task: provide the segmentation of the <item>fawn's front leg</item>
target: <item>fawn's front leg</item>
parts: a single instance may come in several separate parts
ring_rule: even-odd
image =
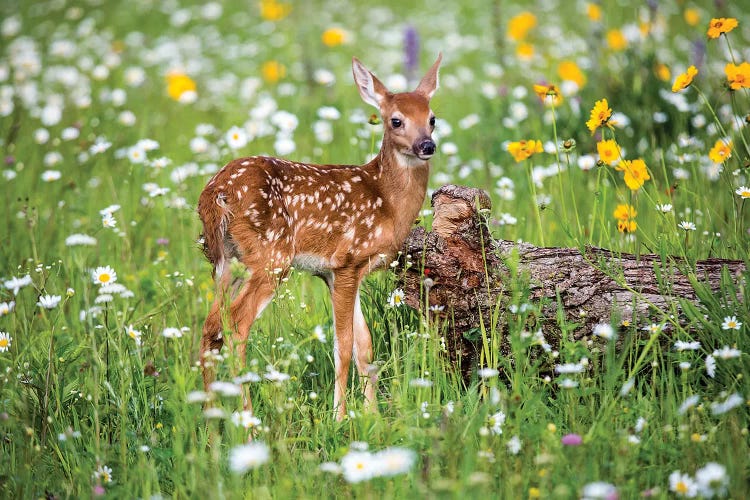
[[[371,333],[370,332],[361,309],[359,289],[355,296],[353,323],[354,339],[353,350],[356,364],[361,383],[363,384],[363,390],[365,398],[365,409],[371,411],[377,411],[376,392],[376,386],[377,376],[375,368],[372,364],[373,353]]]
[[[346,413],[346,393],[349,369],[353,350],[353,328],[355,304],[357,299],[359,280],[359,273],[355,270],[346,269],[334,272],[331,291],[334,319],[334,361],[335,371],[334,406],[337,421],[342,421]]]

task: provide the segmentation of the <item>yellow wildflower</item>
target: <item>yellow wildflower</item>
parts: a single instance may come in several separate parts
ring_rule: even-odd
[[[656,76],[662,81],[669,81],[671,77],[671,72],[668,66],[663,63],[657,63],[654,69]]]
[[[618,224],[618,231],[622,233],[632,233],[636,231],[637,227],[637,222],[632,220],[626,220],[624,221],[618,221],[617,226]]]
[[[731,90],[737,90],[741,88],[750,88],[750,63],[744,62],[739,65],[736,65],[732,63],[728,63],[725,67],[725,73]]]
[[[727,33],[731,31],[738,26],[738,21],[734,18],[712,18],[709,24],[709,28],[707,32],[708,37],[713,39],[718,38],[722,34]]]
[[[688,67],[687,72],[681,74],[677,76],[673,84],[672,88],[672,92],[677,92],[686,88],[691,84],[694,78],[698,73],[697,68],[692,65]]]
[[[278,21],[286,17],[291,11],[291,5],[286,3],[281,3],[275,0],[260,0],[260,14],[263,19],[269,21]]]
[[[587,15],[590,20],[595,22],[600,21],[602,16],[602,12],[601,8],[598,4],[592,3],[587,3]]]
[[[167,92],[170,97],[175,100],[178,101],[194,100],[196,93],[196,84],[191,78],[182,72],[174,71],[166,75],[167,87]]]
[[[586,123],[587,126],[593,135],[597,128],[604,125],[610,126],[609,121],[613,110],[609,108],[607,98],[597,101],[591,111],[590,118]]]
[[[348,41],[349,35],[346,31],[340,28],[329,28],[323,32],[321,37],[324,44],[329,47],[333,47],[341,45]]]
[[[615,29],[608,31],[606,35],[607,44],[612,50],[616,51],[620,51],[626,48],[628,43],[622,31]]]
[[[619,204],[616,208],[613,214],[614,218],[618,221],[618,231],[624,233],[633,233],[637,228],[637,223],[633,219],[637,216],[637,212],[633,206],[628,204]]]
[[[732,140],[726,140],[720,139],[715,142],[715,144],[709,153],[709,157],[713,162],[718,163],[722,163],[731,157]]]
[[[642,159],[630,160],[622,160],[615,168],[616,170],[624,172],[624,180],[629,189],[634,191],[638,190],[650,177],[645,163]]]
[[[526,61],[530,60],[533,56],[535,50],[533,45],[529,43],[519,43],[516,49],[516,54],[519,59]]]
[[[611,140],[604,140],[597,143],[597,151],[602,162],[608,165],[610,165],[615,162],[620,158],[620,150],[619,145],[615,142],[617,141],[609,139]]]
[[[688,8],[684,10],[683,16],[687,24],[691,26],[695,26],[699,23],[700,19],[700,13],[697,9],[693,8]]]
[[[542,101],[546,104],[552,104],[556,106],[561,104],[563,99],[561,94],[557,86],[553,84],[533,84],[533,90]]]
[[[586,83],[586,78],[580,68],[575,62],[568,60],[561,62],[558,66],[558,74],[561,79],[575,82],[580,90]]]
[[[507,147],[508,151],[514,158],[516,162],[520,162],[531,157],[534,153],[541,153],[543,149],[541,141],[533,140],[523,140],[509,143]]]
[[[637,216],[637,212],[635,208],[631,205],[627,204],[618,204],[613,214],[616,220],[626,220],[635,218]]]
[[[264,62],[261,68],[261,72],[263,79],[270,83],[275,83],[286,76],[286,69],[284,65],[274,60]]]
[[[524,40],[530,30],[536,26],[537,22],[536,16],[532,12],[525,11],[515,16],[509,20],[508,25],[507,35],[511,40],[518,41]]]

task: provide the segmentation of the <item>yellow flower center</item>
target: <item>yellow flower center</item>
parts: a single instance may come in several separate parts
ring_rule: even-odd
[[[687,484],[683,481],[679,481],[676,486],[675,490],[679,493],[684,494],[688,492],[688,488]]]
[[[9,343],[8,339],[4,338],[0,338],[0,348],[4,348],[8,347]]]
[[[110,281],[111,280],[111,276],[107,273],[101,273],[99,277],[99,281],[102,283],[106,283]]]

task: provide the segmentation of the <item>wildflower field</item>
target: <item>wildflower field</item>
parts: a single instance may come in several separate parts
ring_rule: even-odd
[[[293,272],[251,330],[247,369],[239,373],[228,349],[213,357],[219,381],[204,393],[198,355],[201,329],[214,295],[211,267],[200,252],[197,198],[208,179],[232,157],[266,154],[315,163],[364,164],[378,149],[383,125],[358,95],[350,74],[355,55],[393,91],[411,90],[440,51],[444,57],[435,99],[437,153],[431,161],[430,191],[448,183],[484,188],[494,201],[489,221],[494,237],[542,246],[603,247],[618,252],[677,257],[686,269],[707,257],[748,261],[750,245],[750,18],[740,2],[693,1],[633,3],[606,0],[373,2],[299,1],[200,2],[189,0],[15,0],[0,3],[0,146],[3,152],[0,230],[0,498],[187,498],[452,498],[529,498],[750,497],[750,282],[725,276],[718,293],[706,292],[695,275],[700,300],[677,311],[653,309],[648,317],[611,319],[575,341],[564,338],[551,350],[520,277],[508,327],[485,326],[488,347],[510,338],[511,356],[486,352],[468,380],[449,362],[442,340],[450,321],[433,322],[404,305],[396,267],[369,276],[362,288],[363,311],[373,334],[378,413],[364,411],[360,380],[352,375],[344,422],[333,419],[333,330],[329,294],[322,281]],[[250,386],[254,412],[242,410],[242,385]],[[432,224],[428,195],[418,225]]]

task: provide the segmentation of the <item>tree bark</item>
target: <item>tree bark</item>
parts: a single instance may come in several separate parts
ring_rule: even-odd
[[[445,328],[446,349],[452,361],[460,366],[465,374],[470,373],[481,344],[481,330],[504,329],[522,303],[534,304],[527,328],[541,329],[551,348],[558,348],[562,334],[578,340],[591,336],[593,327],[601,323],[611,324],[615,329],[630,325],[632,331],[641,331],[640,327],[653,323],[664,323],[667,331],[672,322],[690,323],[683,315],[684,300],[698,305],[701,294],[715,294],[721,289],[722,274],[733,283],[737,300],[742,300],[740,280],[746,266],[742,260],[709,259],[690,264],[679,258],[618,253],[595,247],[575,248],[547,248],[491,238],[484,215],[491,207],[490,197],[480,189],[448,185],[437,190],[432,197],[434,216],[431,232],[419,226],[411,232],[403,246],[399,263],[400,283],[405,293],[405,302],[413,308],[423,309],[430,304],[429,317],[443,321]],[[507,340],[502,349],[509,350]]]

